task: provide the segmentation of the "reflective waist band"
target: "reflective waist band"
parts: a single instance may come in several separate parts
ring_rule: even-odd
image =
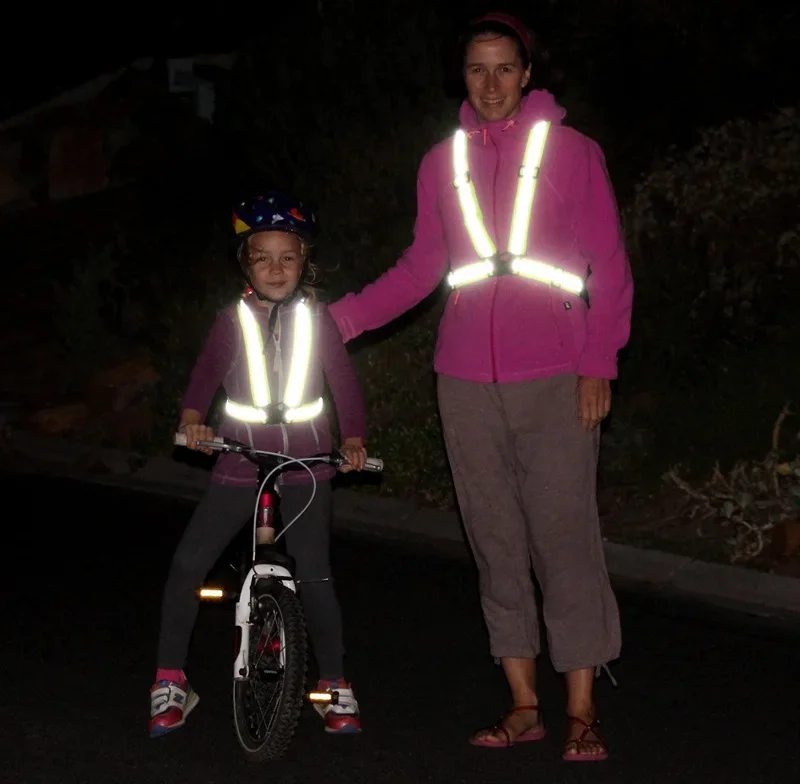
[[[226,400],[225,411],[227,415],[237,420],[250,423],[271,424],[293,423],[307,421],[315,418],[323,411],[323,399],[319,398],[314,402],[294,408],[287,408],[281,404],[272,405],[262,408],[240,404],[230,400]]]
[[[504,274],[511,274],[542,283],[579,295],[584,291],[585,284],[583,279],[573,273],[538,260],[526,258],[513,258],[509,263],[488,259],[466,265],[452,271],[447,278],[448,284],[454,288],[474,283],[492,277]]]

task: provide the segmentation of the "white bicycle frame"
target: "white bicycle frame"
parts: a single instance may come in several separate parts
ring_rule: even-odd
[[[239,650],[235,659],[233,669],[234,680],[246,680],[249,676],[250,629],[252,625],[250,621],[252,609],[252,590],[254,581],[259,579],[272,577],[283,584],[288,589],[296,593],[296,583],[292,574],[286,567],[270,564],[256,564],[249,570],[236,603],[235,624],[241,630]],[[281,666],[285,666],[285,642],[283,629],[281,626],[281,650],[279,659]]]
[[[253,600],[252,591],[256,580],[272,577],[296,594],[297,586],[293,574],[284,565],[263,563],[254,563],[248,572],[236,601],[235,624],[240,630],[239,649],[235,658],[233,669],[234,681],[246,680],[249,676],[250,629]],[[265,453],[286,459],[284,464],[274,469],[265,477],[257,494],[253,522],[253,532],[252,555],[255,562],[256,546],[256,530],[258,514],[258,498],[264,485],[272,474],[285,467],[286,463],[295,463],[301,465],[310,473],[312,480],[312,495],[305,507],[283,529],[278,538],[305,513],[311,503],[316,492],[316,479],[306,464],[315,462],[321,458],[306,458],[298,459],[279,453]],[[205,589],[200,591],[201,598],[224,599],[224,591],[217,589]],[[377,458],[367,458],[365,469],[378,472],[383,471],[383,461]],[[279,658],[280,666],[285,666],[285,634],[281,626],[281,650]],[[200,442],[200,446],[216,447],[225,443],[225,439],[217,437],[210,442]],[[175,446],[186,446],[186,434],[176,433],[173,439]]]

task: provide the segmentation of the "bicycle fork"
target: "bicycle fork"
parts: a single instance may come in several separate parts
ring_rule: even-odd
[[[282,583],[285,587],[296,593],[297,587],[291,572],[283,566],[265,563],[257,563],[251,568],[246,577],[236,604],[235,623],[238,630],[237,636],[239,640],[238,650],[233,667],[233,675],[235,680],[246,680],[249,676],[250,631],[253,624],[252,620],[256,599],[254,591],[258,580],[270,578]],[[283,650],[280,654],[280,663],[282,667],[285,663]]]

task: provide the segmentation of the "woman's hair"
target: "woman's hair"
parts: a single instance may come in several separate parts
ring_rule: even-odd
[[[468,47],[478,36],[489,35],[509,37],[514,41],[524,68],[531,67],[531,79],[525,91],[535,88],[548,90],[555,92],[564,76],[551,66],[549,53],[541,44],[535,34],[520,21],[513,17],[507,17],[508,21],[503,21],[504,14],[490,14],[486,17],[471,21],[463,30],[459,38],[459,67],[463,70]]]
[[[477,37],[485,35],[494,35],[500,37],[510,37],[514,42],[524,69],[532,64],[533,44],[533,34],[529,31],[513,27],[505,22],[493,19],[481,19],[470,23],[460,36],[461,62],[464,63],[468,47]],[[527,42],[522,39],[526,32],[529,39]]]

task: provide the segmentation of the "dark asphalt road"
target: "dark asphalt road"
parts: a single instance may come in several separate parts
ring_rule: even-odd
[[[800,781],[800,633],[708,612],[687,613],[657,600],[621,595],[626,651],[614,670],[621,687],[615,691],[605,677],[597,685],[600,714],[612,756],[606,763],[570,766],[560,761],[564,701],[560,682],[546,664],[542,666],[541,697],[549,734],[543,742],[502,750],[475,749],[466,744],[469,732],[499,717],[507,700],[500,673],[488,656],[471,565],[411,549],[354,539],[337,540],[333,554],[348,630],[351,675],[363,711],[364,734],[356,738],[327,738],[315,713],[306,713],[288,757],[264,769],[244,762],[232,729],[230,714],[231,609],[217,606],[202,609],[189,670],[202,701],[184,729],[157,741],[147,738],[148,689],[152,681],[159,598],[171,553],[192,506],[186,503],[63,482],[5,476],[0,478],[4,499],[4,573],[11,583],[3,589],[4,642],[0,648],[2,719],[0,726],[0,781],[15,784],[48,782],[229,784],[233,782],[475,782],[559,782],[780,784]]]

